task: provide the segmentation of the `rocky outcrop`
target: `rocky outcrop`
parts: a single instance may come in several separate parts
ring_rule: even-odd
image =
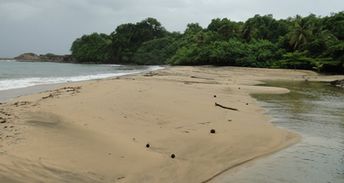
[[[332,81],[331,84],[333,85],[344,89],[344,80],[335,80],[337,81]]]
[[[25,53],[20,55],[14,58],[17,60],[22,61],[36,61],[45,62],[43,61],[50,62],[73,62],[72,56],[70,55],[57,55],[49,53],[49,54],[42,55],[38,55],[34,53]]]
[[[20,55],[14,58],[17,60],[22,60],[26,61],[24,60],[36,61],[40,59],[41,58],[37,55],[33,53],[25,53]]]
[[[40,55],[40,59],[43,60],[51,61],[56,62],[72,62],[73,60],[71,55],[59,55],[51,54],[47,54],[45,55]]]

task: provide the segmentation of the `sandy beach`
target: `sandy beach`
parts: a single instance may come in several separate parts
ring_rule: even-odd
[[[20,97],[0,105],[0,182],[154,182],[158,183],[165,182],[192,183],[207,182],[221,173],[244,163],[275,152],[296,143],[301,139],[299,135],[274,126],[269,121],[269,117],[264,115],[264,111],[250,95],[252,93],[269,93],[273,94],[286,93],[288,89],[271,87],[253,86],[265,80],[293,80],[326,81],[344,78],[343,76],[321,76],[314,72],[308,71],[261,69],[226,67],[167,67],[166,69],[143,74],[68,84],[46,92]],[[213,128],[216,133],[209,133]],[[171,158],[172,153],[175,157]]]

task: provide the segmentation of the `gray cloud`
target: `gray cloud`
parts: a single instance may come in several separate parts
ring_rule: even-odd
[[[298,14],[305,15],[312,13],[323,16],[328,15],[332,12],[344,11],[344,0],[239,0],[139,0],[0,0],[0,57],[11,57],[23,52],[29,52],[44,53],[51,52],[61,54],[69,53],[70,46],[74,39],[84,34],[95,32],[111,33],[117,25],[129,22],[136,22],[148,17],[156,17],[169,31],[183,31],[187,23],[194,22],[198,22],[205,27],[213,17],[226,17],[238,21],[243,21],[256,14],[272,14],[277,18],[284,18]]]

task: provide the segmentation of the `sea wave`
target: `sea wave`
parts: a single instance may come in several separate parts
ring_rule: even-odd
[[[3,59],[5,60],[0,60],[0,62],[15,62],[17,60],[9,59]]]
[[[56,84],[72,82],[91,80],[106,78],[113,77],[128,75],[132,74],[136,74],[144,72],[154,71],[159,70],[164,68],[160,66],[151,66],[144,70],[132,70],[130,71],[128,70],[117,73],[96,74],[92,75],[70,76],[72,77],[41,77],[43,78],[36,77],[28,78],[10,79],[0,80],[0,91],[5,90],[24,88],[33,86],[51,84]]]

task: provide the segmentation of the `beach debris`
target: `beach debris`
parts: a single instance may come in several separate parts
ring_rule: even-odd
[[[249,105],[247,102],[246,105]]]
[[[157,73],[151,72],[147,72],[149,73],[145,73],[143,76],[147,77],[151,77],[157,75]]]
[[[226,109],[235,111],[239,111],[239,110],[235,108],[229,107],[224,106],[215,102],[215,106],[220,107]]]
[[[214,99],[215,98],[218,96],[214,95]]]
[[[214,81],[209,81],[205,82],[201,81],[184,81],[183,83],[188,85],[197,84],[220,84],[218,82]]]
[[[47,96],[42,97],[43,101],[45,99],[57,97],[65,93],[70,93],[68,94],[74,95],[78,93],[80,93],[80,91],[82,87],[81,86],[77,86],[73,87],[71,86],[69,87],[65,87],[54,90],[50,90],[51,93]]]
[[[45,99],[54,97],[54,95],[52,94],[50,94],[47,96],[42,97],[42,99]]]
[[[190,76],[190,78],[198,79],[211,80],[215,80],[213,78],[209,78],[196,76]]]
[[[146,148],[150,148],[150,144],[148,142],[146,145]]]
[[[16,107],[27,105],[32,103],[28,101],[19,101],[12,104]]]
[[[58,89],[54,91],[54,95],[56,95],[57,96],[62,94],[62,92],[71,93],[73,95],[77,93],[80,93],[80,91],[82,87],[80,86],[72,86],[68,87],[65,87]]]
[[[211,129],[210,132],[211,134],[215,134],[216,133],[215,129]]]
[[[336,80],[331,82],[330,81],[331,85],[341,88],[343,88],[344,90],[344,79],[342,80]]]
[[[203,125],[207,125],[211,123],[212,122],[207,121],[209,122],[200,122],[199,124]]]
[[[302,77],[306,83],[307,81],[308,83],[309,79],[306,75],[303,75]]]
[[[0,114],[2,114],[6,116],[10,116],[12,115],[4,111],[0,110]]]
[[[126,178],[123,176],[119,177],[116,179],[119,180]]]
[[[171,158],[173,159],[177,156],[175,154],[171,154]]]

